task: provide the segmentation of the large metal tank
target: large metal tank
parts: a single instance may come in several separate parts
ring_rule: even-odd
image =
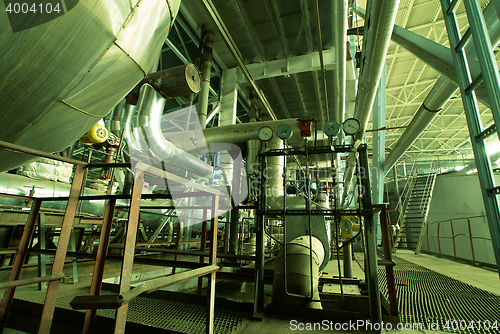
[[[47,18],[47,22],[36,13],[16,14],[9,17],[3,2],[0,2],[0,86],[0,140],[48,152],[62,151],[76,141],[93,125],[110,111],[145,75],[154,66],[180,6],[180,0],[108,0],[104,1],[86,0],[72,0],[65,13]],[[32,156],[0,150],[0,171],[8,170],[33,160]]]

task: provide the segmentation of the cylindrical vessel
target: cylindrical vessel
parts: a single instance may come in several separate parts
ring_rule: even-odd
[[[161,0],[135,1],[111,0],[105,1],[79,0],[68,6],[67,12],[45,22],[24,19],[24,22],[11,22],[6,11],[0,11],[0,50],[9,50],[0,54],[0,103],[2,110],[0,114],[0,140],[6,141],[46,152],[61,152],[75,142],[114,107],[143,78],[154,62],[161,49],[180,6],[180,0]],[[30,155],[12,152],[0,149],[0,171],[5,171],[37,159]]]
[[[140,88],[146,83],[154,87],[164,98],[170,98],[188,95],[199,92],[201,88],[201,80],[197,69],[192,63],[171,68],[149,74],[131,91],[127,97],[127,102],[136,106],[138,100]]]
[[[286,278],[285,275],[285,259],[283,255],[284,249],[281,250],[276,258],[272,297],[272,304],[286,304],[301,307],[322,309],[321,303],[317,301],[319,298],[319,292],[318,288],[319,282],[319,267],[325,257],[323,245],[319,239],[312,237],[312,258],[311,255],[310,240],[309,236],[302,236],[293,240],[286,245]],[[316,302],[307,301],[307,298],[315,300]],[[312,270],[312,281],[311,278],[311,268]]]

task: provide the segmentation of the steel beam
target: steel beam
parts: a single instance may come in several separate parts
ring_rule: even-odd
[[[239,67],[242,72],[257,96],[270,116],[272,120],[278,120],[273,110],[262,91],[258,88],[251,74],[246,67],[244,63],[243,57],[240,52],[235,42],[228,29],[225,25],[216,8],[212,1],[213,0],[202,0],[203,4],[206,8],[207,12],[213,20],[230,51],[233,56],[238,63]]]

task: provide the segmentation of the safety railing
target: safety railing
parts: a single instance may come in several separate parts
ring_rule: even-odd
[[[397,204],[395,210],[398,214],[396,225],[398,228],[395,235],[393,245],[393,252],[398,245],[401,237],[401,231],[404,226],[404,220],[406,212],[408,206],[412,191],[414,187],[418,173],[417,168],[417,160],[414,160],[410,173],[407,177],[406,182]]]
[[[104,272],[104,265],[107,255],[111,230],[117,199],[124,198],[130,199],[130,205],[124,251],[119,292],[112,307],[117,309],[115,321],[115,333],[124,333],[129,302],[140,293],[154,291],[165,286],[189,279],[208,275],[207,312],[206,333],[214,333],[215,287],[215,275],[218,269],[216,264],[217,252],[217,230],[219,199],[219,191],[141,163],[135,164],[135,177],[131,195],[81,196],[85,172],[89,168],[131,168],[131,163],[91,164],[46,153],[6,142],[0,140],[0,147],[19,152],[74,164],[75,170],[68,197],[59,197],[41,198],[24,196],[26,200],[32,201],[30,212],[17,251],[8,282],[0,285],[6,291],[0,305],[0,332],[6,324],[7,317],[14,297],[16,287],[29,284],[49,282],[38,333],[50,333],[61,279],[64,278],[63,270],[74,221],[79,201],[84,200],[106,200],[105,208],[102,220],[102,227],[90,291],[90,295],[84,298],[86,314],[82,333],[92,332],[97,308],[103,308],[103,297],[99,296]],[[207,266],[204,262],[196,264],[200,268],[152,280],[139,286],[138,290],[130,288],[136,245],[144,177],[146,172],[193,188],[198,191],[185,196],[197,196],[200,192],[212,196],[212,204],[209,209],[213,215],[211,233],[210,251],[206,255],[210,258]],[[53,262],[51,275],[32,279],[19,280],[43,201],[67,201],[58,243]],[[200,258],[206,254],[199,254]],[[73,305],[78,306],[78,301]]]
[[[487,215],[479,215],[438,221],[428,221],[424,234],[425,246],[422,250],[429,253],[449,256],[461,260],[477,262],[477,250],[474,246],[474,240],[481,240],[492,241],[491,237],[477,235],[473,235],[472,230],[472,225],[471,220],[478,219],[487,220]],[[452,241],[452,250],[447,251],[446,247],[442,242],[451,240]],[[465,254],[469,251],[467,249],[469,247],[471,258],[460,256],[456,253],[458,248],[460,254]],[[429,226],[436,226],[436,234],[429,235]],[[458,237],[466,237],[469,241],[469,243],[463,242],[463,238],[460,242],[456,242]],[[449,233],[445,234],[442,233],[442,229],[449,226]],[[431,240],[436,240],[436,243],[431,245]],[[437,252],[434,250],[437,245]]]

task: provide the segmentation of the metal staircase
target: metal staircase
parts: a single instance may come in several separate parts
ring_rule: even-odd
[[[471,142],[474,153],[485,209],[487,216],[498,269],[500,273],[500,213],[497,195],[500,191],[500,187],[496,186],[493,180],[492,167],[485,148],[485,138],[496,132],[500,139],[500,80],[498,74],[498,68],[486,27],[484,18],[478,0],[463,0],[469,23],[469,27],[466,33],[461,37],[455,11],[459,0],[441,0],[442,9],[459,84],[470,135]],[[475,89],[484,81],[494,122],[489,128],[483,129],[475,93]],[[464,48],[468,41],[473,40],[481,73],[473,73]]]
[[[401,248],[414,249],[418,254],[420,251],[422,240],[422,233],[425,229],[431,200],[434,188],[437,173],[432,162],[428,174],[416,174],[416,167],[415,171],[416,176],[412,176],[413,180],[407,184],[412,185],[411,191],[404,213],[404,218],[400,224],[399,239],[396,239],[395,246]]]

